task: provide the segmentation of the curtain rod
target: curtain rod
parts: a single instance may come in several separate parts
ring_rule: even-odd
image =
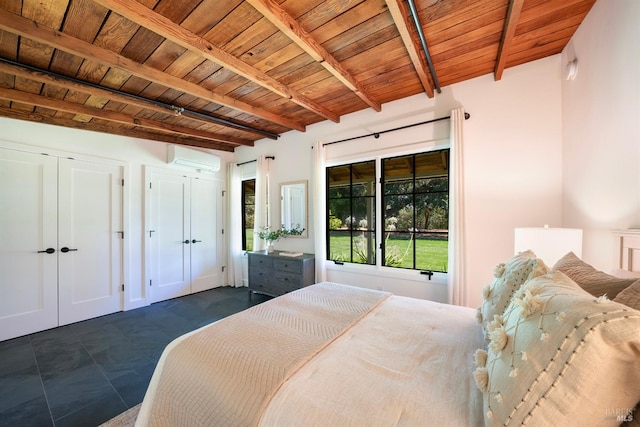
[[[380,135],[386,133],[404,129],[416,126],[427,124],[444,120],[450,119],[450,115],[445,117],[443,117],[421,122],[416,123],[399,127],[378,132],[370,133],[370,134],[353,137],[331,142],[321,144],[324,146],[335,144],[373,136],[374,138],[378,139]],[[470,117],[470,113],[465,112],[464,116],[467,121]]]
[[[256,159],[252,160],[251,160],[236,164],[238,165],[236,166],[242,166],[242,165],[250,163],[255,162],[258,160]],[[266,160],[267,159],[275,160],[275,156],[265,156]]]

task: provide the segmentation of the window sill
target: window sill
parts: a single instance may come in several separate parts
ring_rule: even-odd
[[[336,264],[332,261],[325,261],[325,268],[328,270],[346,272],[356,274],[378,276],[422,283],[437,284],[447,285],[448,273],[434,272],[430,280],[427,275],[420,274],[420,270],[410,270],[395,268],[349,263],[345,263],[341,265]]]

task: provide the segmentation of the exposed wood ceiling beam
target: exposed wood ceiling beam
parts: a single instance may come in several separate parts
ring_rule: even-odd
[[[135,1],[125,0],[93,0],[98,4],[111,10],[192,52],[196,53],[265,88],[283,97],[288,99],[326,119],[339,123],[339,115],[329,110],[317,102],[312,100],[299,92],[281,83],[272,77],[253,67],[197,35],[141,4]]]
[[[95,123],[89,123],[59,118],[50,117],[46,115],[32,112],[21,111],[8,108],[0,107],[0,116],[21,120],[85,130],[105,133],[150,140],[209,149],[222,151],[233,152],[235,146],[228,144],[214,142],[192,137],[182,137],[172,134],[163,133],[163,134],[152,132],[137,128],[132,129],[124,128],[116,128]]]
[[[525,0],[510,0],[500,45],[494,73],[494,79],[497,81],[501,79],[509,52],[514,36],[524,1]]]
[[[381,111],[381,104],[371,96],[361,83],[357,81],[351,73],[332,55],[305,30],[300,26],[296,20],[292,17],[273,0],[247,0],[253,7],[306,52],[352,91],[367,104],[376,111]]]
[[[76,56],[107,65],[127,72],[138,77],[203,99],[209,102],[215,103],[250,114],[291,129],[295,129],[304,132],[305,126],[297,122],[222,94],[218,94],[198,85],[131,60],[114,52],[93,45],[55,30],[40,26],[35,22],[9,12],[4,9],[0,9],[0,29],[53,47]]]
[[[236,145],[254,146],[252,141],[225,135],[208,132],[182,126],[174,125],[158,121],[133,117],[127,114],[102,109],[62,100],[16,90],[0,88],[0,99],[19,102],[65,112],[90,116],[101,119],[150,129],[179,134],[185,136],[191,136]]]
[[[434,92],[432,84],[428,76],[428,67],[424,58],[421,53],[420,45],[420,41],[415,33],[409,30],[411,23],[409,16],[409,12],[406,6],[402,0],[385,0],[392,17],[408,53],[414,68],[427,95],[430,99],[434,96]]]
[[[45,72],[40,71],[6,63],[0,61],[0,72],[11,74],[31,80],[46,84],[51,84],[68,89],[74,90],[94,96],[108,99],[163,114],[172,114],[171,110],[166,108],[151,101],[142,100],[137,97],[131,97],[107,90],[96,87],[83,84],[71,79],[62,79]],[[209,121],[193,116],[189,116],[189,119],[197,121],[203,124],[211,124],[216,122]],[[223,124],[218,125],[225,126]]]

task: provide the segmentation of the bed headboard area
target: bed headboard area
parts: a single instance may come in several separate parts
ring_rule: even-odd
[[[640,229],[631,229],[627,230],[622,230],[614,231],[614,262],[613,269],[616,274],[625,275],[631,274],[640,276]]]

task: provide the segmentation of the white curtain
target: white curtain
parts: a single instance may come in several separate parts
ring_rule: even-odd
[[[269,159],[261,155],[257,160],[256,171],[255,194],[254,232],[254,233],[258,233],[271,224],[270,221],[268,205],[269,194]],[[253,250],[256,251],[266,249],[266,243],[254,234],[254,243]]]
[[[317,142],[314,146],[313,183],[313,191],[312,195],[314,214],[313,213],[314,223],[314,236],[316,272],[316,282],[326,281],[325,261],[326,257],[326,244],[325,240],[326,232],[326,224],[325,220],[326,206],[326,186],[325,182],[326,178],[325,169],[325,149],[321,142]]]
[[[228,181],[227,185],[228,203],[227,209],[228,213],[228,227],[227,225],[229,244],[228,242],[227,281],[229,285],[237,287],[243,286],[242,261],[244,254],[242,247],[242,188],[241,190],[242,183],[241,168],[235,163],[228,163]]]
[[[449,238],[448,261],[448,281],[449,303],[457,305],[467,306],[469,301],[469,290],[466,278],[465,239],[464,192],[463,161],[463,128],[465,112],[463,108],[458,108],[451,111],[450,128],[450,173],[449,183],[450,187],[449,204]]]

